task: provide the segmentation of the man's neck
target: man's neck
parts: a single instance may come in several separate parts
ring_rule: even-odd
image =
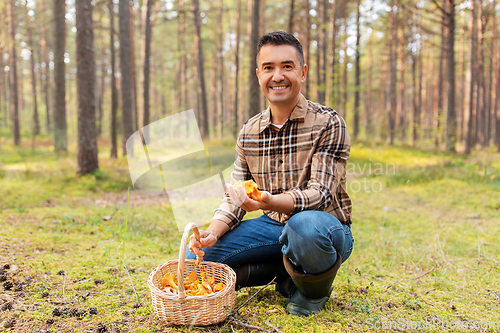
[[[290,116],[298,102],[298,99],[297,102],[292,105],[294,106],[290,106],[290,104],[285,105],[277,104],[270,104],[271,116],[271,123],[278,125],[283,125],[287,120]]]

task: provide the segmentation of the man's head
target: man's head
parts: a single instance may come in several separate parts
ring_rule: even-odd
[[[302,48],[299,41],[292,35],[286,32],[281,31],[277,31],[265,35],[260,38],[258,43],[257,66],[256,73],[263,93],[269,101],[272,110],[277,111],[279,108],[285,112],[291,112],[299,100],[301,87],[306,78],[307,70],[307,66],[304,62]]]
[[[257,63],[258,65],[258,60],[261,48],[266,45],[278,46],[283,45],[288,45],[292,46],[296,49],[297,53],[297,57],[302,67],[304,64],[304,58],[302,46],[299,40],[289,33],[284,31],[275,31],[264,35],[259,38],[257,46]]]

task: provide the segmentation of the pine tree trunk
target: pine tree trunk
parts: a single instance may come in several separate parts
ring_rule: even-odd
[[[490,43],[488,79],[487,98],[487,108],[486,106],[487,116],[486,122],[487,124],[485,145],[489,147],[492,136],[492,126],[494,117],[493,112],[493,93],[494,65],[494,53],[496,38],[496,23],[495,4],[495,0],[490,3],[490,9],[493,15],[490,14],[492,19],[492,37]]]
[[[97,132],[98,138],[100,138],[102,133],[103,111],[103,105],[105,93],[105,80],[106,68],[104,58],[105,53],[105,49],[104,42],[101,43],[103,44],[102,51],[102,56],[100,74],[100,80],[98,95],[98,117],[97,122],[98,120],[98,125]]]
[[[389,29],[388,33],[389,53],[390,79],[389,92],[390,104],[390,108],[388,120],[388,128],[390,144],[394,144],[395,128],[395,124],[397,105],[396,85],[397,77],[396,73],[397,69],[397,61],[395,48],[396,44],[396,40],[395,36],[396,30],[394,8],[394,0],[391,0],[389,15]]]
[[[347,67],[348,69],[349,58],[347,54],[347,33],[348,25],[347,18],[344,19],[343,42],[343,66],[342,89],[342,110],[343,114],[342,115],[345,120],[347,117],[347,109],[348,89],[348,74]]]
[[[180,89],[180,111],[184,111],[188,109],[188,98],[187,75],[187,56],[185,46],[185,13],[184,0],[178,0],[179,16],[179,43],[178,47],[180,58],[180,64],[179,68],[180,72],[180,80],[181,84]],[[189,132],[189,120],[186,116],[186,132]]]
[[[111,145],[110,158],[117,158],[117,119],[118,97],[118,93],[116,83],[116,63],[115,65],[116,59],[114,43],[114,29],[114,5],[113,0],[109,0],[108,6],[110,21],[110,49],[111,57],[110,61],[111,63],[111,101],[110,124],[110,133]]]
[[[204,60],[202,44],[201,33],[201,24],[199,4],[199,0],[193,0],[193,8],[195,28],[195,42],[197,49],[197,72],[198,74],[197,85],[199,104],[201,115],[200,119],[199,124],[201,124],[201,134],[203,138],[207,138],[209,134],[208,118],[207,99],[205,83],[204,68]]]
[[[45,0],[40,0],[40,8],[42,24],[40,25],[41,49],[43,62],[42,71],[42,87],[45,101],[46,111],[46,118],[45,125],[46,133],[49,134],[51,130],[50,102],[50,83],[49,56],[47,48],[47,38],[46,29],[45,25],[47,24],[45,6]]]
[[[19,112],[17,72],[17,62],[15,34],[16,34],[15,9],[15,0],[9,0],[9,30],[10,56],[9,54],[10,65],[9,63],[10,68],[9,72],[10,76],[10,112],[11,126],[13,141],[15,145],[20,145],[20,135],[19,116]]]
[[[334,98],[333,89],[335,78],[335,69],[336,61],[335,50],[336,44],[335,42],[337,34],[335,20],[336,10],[336,6],[337,0],[333,0],[331,7],[330,22],[329,22],[331,34],[330,53],[330,61],[329,68],[328,72],[326,76],[326,104],[333,106],[335,103]]]
[[[86,174],[91,173],[98,169],[98,159],[95,100],[95,68],[93,27],[92,16],[92,4],[91,0],[79,0],[75,2],[76,10],[76,29],[77,27],[76,40],[77,76],[78,106],[78,150],[77,154],[78,170],[78,174]]]
[[[260,112],[261,112],[260,105],[260,88],[257,76],[255,71],[257,67],[256,59],[257,53],[256,48],[259,36],[259,24],[260,4],[260,0],[252,0],[251,32],[249,47],[250,51],[249,82],[250,80],[249,89],[249,101],[248,110],[247,114],[249,118]]]
[[[53,0],[54,30],[54,82],[55,86],[54,93],[54,133],[55,137],[54,144],[54,148],[56,152],[61,151],[67,151],[67,124],[66,117],[65,88],[66,84],[65,75],[65,64],[64,60],[65,46],[65,33],[66,29],[65,20],[65,15],[66,9],[65,0]]]
[[[459,141],[462,142],[464,141],[465,125],[465,114],[466,106],[465,108],[466,92],[466,68],[465,57],[466,47],[465,40],[466,42],[465,33],[466,26],[465,13],[465,9],[461,15],[462,21],[461,38],[462,50],[460,53],[460,71],[461,69],[460,82],[459,106],[457,109],[459,113],[459,120],[458,118],[459,126]]]
[[[446,25],[447,23],[444,14],[440,14],[442,15],[441,32],[441,39],[439,64],[438,83],[438,89],[437,112],[435,122],[435,146],[438,147],[441,140],[441,124],[443,105],[443,99],[445,66],[444,62],[445,62],[447,50],[446,49],[446,42],[447,38],[446,33]],[[443,0],[444,4],[443,9],[447,10],[446,0]]]
[[[35,49],[33,41],[32,30],[32,23],[29,17],[28,12],[28,8],[25,8],[25,22],[27,30],[28,36],[28,46],[30,50],[30,56],[31,78],[31,86],[32,90],[31,91],[33,99],[33,137],[40,134],[40,126],[38,110],[37,101],[36,77],[35,64]]]
[[[446,141],[446,151],[455,152],[455,147],[457,136],[457,125],[455,107],[455,59],[454,40],[455,38],[454,34],[455,28],[455,5],[454,0],[446,0],[447,4],[446,8],[448,12],[447,17],[447,60],[448,101]]]
[[[131,92],[132,96],[131,98],[132,106],[131,104],[132,114],[132,121],[133,131],[137,131],[139,127],[139,109],[137,100],[138,96],[136,68],[135,45],[135,33],[134,14],[134,10],[131,2],[129,5],[129,24],[130,34],[129,32],[130,40],[130,48],[131,52],[130,57],[131,65]],[[139,18],[139,22],[141,25],[141,21]],[[139,31],[141,31],[141,27],[139,27]]]
[[[476,22],[475,15],[476,0],[471,0],[469,28],[468,62],[466,79],[467,77],[467,84],[466,103],[468,108],[464,120],[467,124],[466,129],[466,136],[465,154],[470,154],[474,144],[473,138],[474,130],[473,124],[474,116],[474,91],[476,78],[473,68],[475,61]]]
[[[399,94],[400,92],[398,107],[399,114],[398,125],[401,141],[405,142],[407,138],[406,135],[407,131],[406,120],[407,116],[406,101],[405,71],[405,64],[406,58],[405,51],[407,43],[405,37],[405,25],[401,23],[402,18],[400,14],[398,20],[398,25],[401,29],[401,35],[399,39],[400,66],[399,89]]]
[[[129,4],[128,0],[119,0],[119,29],[120,51],[120,70],[121,74],[120,79],[121,94],[122,132],[122,151],[123,155],[127,155],[126,142],[133,133],[133,125],[132,94],[131,52],[130,21],[129,17],[130,13]]]
[[[294,23],[293,21],[294,17],[295,5],[295,0],[291,0],[290,4],[290,8],[288,26],[288,32],[291,34],[293,34]]]
[[[361,39],[360,32],[360,0],[357,0],[357,17],[356,22],[357,30],[356,34],[355,69],[355,75],[354,98],[354,138],[356,139],[359,134],[359,124],[360,102],[360,88],[361,90],[360,83],[360,37]]]
[[[225,109],[224,98],[224,83],[223,85],[224,69],[223,44],[224,38],[223,25],[219,23],[218,28],[217,58],[217,69],[218,73],[217,78],[217,94],[218,98],[217,117],[216,123],[217,131],[217,137],[222,140],[223,134],[223,129]],[[223,0],[219,0],[218,22],[223,22]]]
[[[305,62],[309,67],[309,71],[311,70],[310,63],[310,52],[311,30],[311,22],[310,7],[309,0],[305,0],[306,16],[305,14],[306,20],[306,34],[305,47],[304,52]],[[310,92],[310,81],[307,77],[305,83],[305,90],[304,94],[306,98],[309,98]]]
[[[150,68],[151,48],[152,30],[150,18],[153,4],[153,0],[144,0],[142,11],[142,36],[143,44],[141,48],[142,65],[142,80],[141,85],[143,89],[142,103],[143,101],[142,110],[142,120],[140,126],[142,128],[151,123],[150,114],[150,76]],[[144,132],[145,141],[148,137],[149,133]]]
[[[241,22],[240,24],[241,10],[241,0],[237,0],[236,32],[236,36],[235,63],[235,80],[234,103],[233,111],[234,119],[234,128],[233,126],[234,131],[233,133],[234,137],[237,137],[239,131],[240,125],[238,105],[239,99],[238,97],[239,93],[239,58],[240,30]]]
[[[483,26],[483,17],[482,2],[478,2],[477,5],[477,54],[477,77],[476,75],[477,80],[476,85],[477,85],[476,104],[476,121],[475,144],[480,144],[484,147],[484,77],[484,61]]]

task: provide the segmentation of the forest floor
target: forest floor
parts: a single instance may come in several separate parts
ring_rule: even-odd
[[[287,301],[270,285],[243,307],[237,320],[269,331],[298,332],[459,331],[496,332],[500,330],[500,199],[500,155],[491,151],[478,152],[468,157],[460,155],[402,147],[398,148],[358,143],[352,146],[349,173],[348,191],[353,201],[354,222],[351,228],[356,242],[351,257],[341,267],[334,283],[334,289],[324,311],[306,318],[286,315],[284,308]],[[75,151],[60,155],[53,153],[50,146],[37,142],[34,149],[2,144],[0,152],[0,331],[27,332],[246,332],[251,330],[228,322],[206,327],[166,326],[155,315],[146,281],[150,272],[160,264],[177,257],[181,235],[175,223],[171,206],[165,196],[127,191],[130,181],[126,159],[110,160],[104,151],[100,156],[100,170],[91,175],[77,176]],[[236,307],[244,303],[259,288],[244,288],[236,293]]]

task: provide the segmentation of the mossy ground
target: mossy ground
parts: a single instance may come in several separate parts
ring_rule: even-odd
[[[468,325],[467,331],[500,331],[500,247],[500,156],[492,152],[481,152],[466,158],[459,155],[413,149],[355,144],[352,149],[348,188],[353,200],[355,246],[352,255],[340,270],[334,283],[334,290],[325,311],[307,318],[288,316],[284,310],[285,300],[270,286],[242,308],[242,318],[250,324],[270,329],[266,322],[278,327],[284,332],[372,332],[382,328],[386,331],[410,331],[418,326],[423,331],[460,331]],[[177,257],[181,235],[176,226],[171,208],[164,196],[131,192],[128,199],[127,190],[130,185],[126,159],[110,160],[104,151],[100,156],[100,171],[83,177],[75,175],[76,159],[73,150],[63,155],[54,154],[49,144],[37,142],[36,148],[3,145],[0,150],[0,268],[6,264],[3,275],[15,285],[10,291],[0,286],[0,331],[9,320],[12,326],[4,329],[16,332],[103,332],[103,324],[109,332],[244,332],[249,330],[228,324],[206,327],[167,327],[154,316],[146,281],[149,272],[159,264]],[[241,304],[258,288],[247,288],[237,292],[237,304]],[[53,316],[56,308],[61,312],[61,316]],[[97,314],[90,314],[90,308],[97,308]]]

